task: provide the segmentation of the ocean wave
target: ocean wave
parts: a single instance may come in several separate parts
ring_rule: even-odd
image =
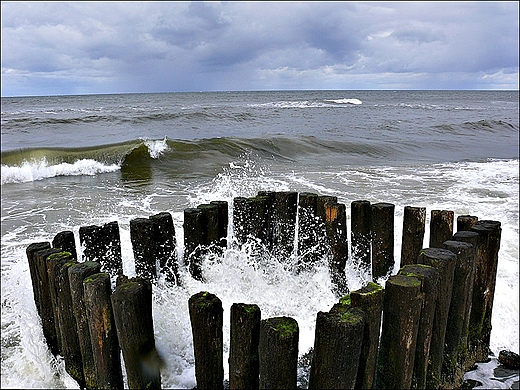
[[[338,99],[326,100],[324,101],[333,102],[339,104],[346,104],[361,105],[362,103],[362,101],[356,98],[341,98],[343,99]]]
[[[358,99],[354,98],[343,98],[341,99],[325,99],[322,101],[317,100],[315,101],[311,100],[291,101],[277,101],[264,103],[252,104],[248,104],[248,107],[259,108],[277,108],[281,109],[300,108],[329,108],[342,107],[352,105],[361,105],[362,101]]]

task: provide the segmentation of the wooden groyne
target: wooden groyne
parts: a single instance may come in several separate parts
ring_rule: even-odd
[[[180,269],[186,269],[191,278],[204,281],[204,259],[221,256],[227,248],[247,248],[252,256],[272,256],[302,272],[326,260],[337,302],[329,311],[317,313],[314,345],[308,381],[310,389],[456,388],[461,386],[464,373],[476,363],[488,360],[491,322],[501,231],[500,221],[481,221],[475,216],[458,216],[454,233],[454,213],[448,210],[431,210],[429,247],[424,248],[426,208],[406,206],[404,211],[400,269],[394,274],[394,204],[358,200],[351,203],[351,235],[347,234],[347,205],[338,202],[337,198],[308,193],[260,191],[256,197],[234,198],[231,211],[224,200],[184,210],[184,252],[180,258],[172,216],[166,212],[129,221],[136,276],[130,279],[123,273],[119,227],[116,221],[100,226],[86,226],[79,229],[82,253],[77,252],[72,231],[59,232],[51,242],[31,243],[26,250],[36,307],[42,323],[44,337],[52,354],[63,356],[66,370],[82,388],[161,388],[161,369],[166,369],[155,347],[152,306],[152,291],[159,278],[172,285],[182,285]],[[297,388],[299,326],[292,317],[261,318],[261,308],[251,303],[233,303],[230,309],[229,388]],[[188,304],[192,329],[197,389],[224,388],[223,333],[223,307],[219,298],[206,290],[190,297]],[[350,291],[345,271],[349,259],[366,272],[372,281],[358,290]],[[123,383],[122,364],[124,364],[127,384]],[[233,223],[232,232],[228,233],[230,215]]]

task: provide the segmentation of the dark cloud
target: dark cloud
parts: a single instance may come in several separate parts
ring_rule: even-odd
[[[196,2],[72,2],[2,2],[2,95],[90,93],[201,90],[303,89],[467,88],[472,89],[518,89],[519,26],[518,21],[518,2],[252,2]]]

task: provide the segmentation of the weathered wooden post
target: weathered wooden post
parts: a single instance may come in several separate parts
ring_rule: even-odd
[[[466,319],[467,307],[471,305],[472,294],[476,264],[476,249],[472,244],[460,241],[444,241],[444,248],[456,254],[457,258],[454,273],[452,296],[449,311],[445,340],[444,357],[442,367],[442,387],[460,388],[464,381],[466,355],[467,351],[468,323]]]
[[[39,287],[38,272],[34,254],[39,251],[49,249],[51,248],[51,244],[48,242],[37,242],[35,243],[31,243],[26,249],[26,253],[28,261],[32,285],[33,293],[34,300],[38,315],[41,317],[40,298],[41,292],[40,294]]]
[[[259,354],[258,350],[259,346],[260,329],[261,313],[260,308],[254,304],[234,303],[231,307],[230,338],[229,357],[229,389],[255,389],[259,387]]]
[[[297,248],[299,271],[312,266],[317,260],[317,250],[318,241],[317,230],[318,226],[317,219],[317,202],[318,194],[307,192],[299,193],[298,204],[298,244]]]
[[[206,291],[203,291],[191,296],[189,300],[189,311],[192,330],[195,361],[195,373],[197,385],[197,389],[223,389],[224,372],[223,369],[223,312],[221,300],[216,296]]]
[[[118,339],[121,348],[127,374],[128,388],[133,389],[161,389],[160,359],[155,348],[152,309],[152,286],[150,281],[137,277],[129,279],[124,276],[120,276],[117,281],[116,288],[111,297],[111,301]]]
[[[491,321],[495,288],[498,259],[498,253],[500,248],[501,230],[501,223],[497,221],[483,220],[478,222],[470,229],[479,234],[477,253],[477,262],[472,302],[472,306],[469,329],[469,352],[474,354],[476,362],[487,361],[490,351],[489,347],[491,328]]]
[[[344,204],[336,203],[325,203],[326,220],[325,224],[326,228],[327,241],[331,249],[332,257],[329,262],[329,266],[333,287],[337,296],[340,297],[348,293],[348,287],[346,281],[345,269],[348,258],[348,240],[346,222],[346,208]]]
[[[417,339],[423,297],[421,280],[417,277],[401,275],[393,275],[388,278],[385,285],[384,304],[381,337],[377,368],[377,378],[376,389],[406,389],[411,388]]]
[[[105,224],[101,227],[105,245],[105,257],[101,263],[101,270],[110,274],[113,280],[119,275],[123,274],[121,243],[118,221],[112,221]]]
[[[59,318],[57,297],[58,291],[57,273],[56,270],[58,263],[62,263],[74,260],[73,255],[69,252],[62,251],[62,252],[53,253],[47,257],[46,264],[48,280],[50,292],[50,296],[54,312],[54,322],[56,330],[58,349],[59,353],[62,354],[62,346],[60,325]],[[58,249],[62,248],[55,248]]]
[[[354,389],[356,383],[365,327],[365,314],[361,309],[347,305],[338,304],[328,312],[317,312],[314,348],[313,357],[309,379],[309,389]]]
[[[355,261],[360,265],[364,272],[371,272],[371,203],[366,200],[359,200],[351,202],[351,252],[353,260]]]
[[[55,235],[52,242],[52,246],[55,248],[61,248],[62,251],[66,251],[71,253],[75,260],[77,260],[77,253],[76,249],[74,233],[71,231],[62,231]]]
[[[211,201],[210,204],[217,206],[218,222],[218,243],[223,249],[227,248],[227,244],[228,228],[229,220],[228,201]]]
[[[154,224],[153,221],[147,218],[136,218],[131,220],[130,221],[130,233],[135,263],[135,271],[137,276],[140,277],[145,278],[153,282],[157,281],[157,260],[155,254]]]
[[[101,265],[101,270],[110,274],[112,278],[115,278],[123,273],[120,235],[119,228],[117,221],[113,221],[100,226],[92,225],[79,227],[79,232],[80,242],[83,248],[83,261],[98,261]]]
[[[202,256],[204,241],[203,213],[201,209],[195,208],[189,208],[184,210],[184,223],[183,227],[184,231],[184,259],[186,266],[187,266],[192,277],[197,280],[202,280]]]
[[[383,287],[370,281],[367,285],[360,289],[351,292],[350,297],[351,305],[360,309],[365,313],[365,328],[355,388],[358,389],[373,389],[375,381],[377,357],[384,297],[384,292]]]
[[[297,384],[297,373],[299,330],[298,324],[296,320],[290,317],[274,317],[261,321],[260,330],[259,353],[259,389],[295,389]]]
[[[437,248],[426,248],[419,253],[418,264],[423,264],[431,266],[438,269],[440,277],[439,290],[433,325],[433,330],[429,356],[430,356],[427,375],[427,388],[438,388],[440,384],[442,365],[444,354],[445,339],[448,317],[452,294],[454,273],[457,256],[452,252],[445,249]]]
[[[176,238],[172,215],[168,212],[164,212],[148,217],[152,221],[154,228],[155,254],[159,266],[159,270],[164,276],[166,281],[178,284],[179,277],[176,248]]]
[[[247,203],[248,227],[249,225],[248,234],[249,238],[251,238],[259,240],[259,245],[266,247],[270,246],[268,242],[270,238],[268,228],[268,205],[269,197],[260,195],[248,198],[246,202]]]
[[[240,248],[247,242],[247,237],[249,233],[248,218],[248,199],[244,197],[235,197],[233,200],[233,231],[237,246]]]
[[[84,290],[84,300],[87,311],[85,314],[88,318],[88,327],[91,352],[95,370],[95,374],[91,379],[91,383],[89,388],[104,389],[118,389],[124,387],[121,365],[119,347],[116,328],[111,301],[111,286],[110,275],[107,273],[98,273],[87,276],[83,282]]]
[[[431,210],[430,231],[429,248],[443,248],[443,243],[448,240],[452,240],[453,232],[454,212],[447,210]]]
[[[49,280],[47,262],[48,257],[53,254],[61,253],[61,250],[56,248],[50,248],[34,252],[33,255],[33,259],[35,266],[38,286],[37,290],[39,294],[38,298],[40,310],[40,315],[42,322],[42,328],[45,339],[53,355],[58,355],[60,352],[59,348],[58,335],[56,330],[55,315],[55,303],[52,298],[51,291],[51,286]]]
[[[203,222],[203,243],[207,252],[208,247],[213,246],[213,247],[218,245],[220,249],[219,243],[220,239],[219,234],[218,207],[217,205],[213,204],[202,204],[197,206],[198,209],[202,210]]]
[[[457,231],[470,231],[473,226],[478,222],[478,217],[469,215],[461,215],[457,217]]]
[[[371,210],[372,253],[372,277],[374,281],[382,277],[388,276],[392,271],[395,263],[394,256],[394,219],[395,205],[388,203],[377,203],[372,205]]]
[[[467,329],[467,346],[468,348],[466,352],[464,371],[466,372],[472,368],[476,361],[475,354],[470,348],[469,334],[470,330],[469,326],[473,302],[473,294],[475,283],[476,267],[478,256],[478,246],[479,234],[475,232],[462,230],[455,233],[453,237],[453,241],[461,241],[473,245],[474,251],[474,265],[473,274],[470,276],[473,282],[470,286],[468,294],[470,297],[469,301],[465,308],[464,315],[465,321],[462,329]]]
[[[76,321],[79,345],[83,364],[83,370],[86,388],[91,389],[97,387],[97,377],[98,373],[95,365],[91,342],[89,326],[87,316],[87,306],[84,297],[84,290],[83,283],[84,279],[92,275],[100,272],[100,263],[88,261],[86,262],[78,263],[72,266],[68,270],[71,295],[73,306],[72,308]]]
[[[318,218],[318,219],[323,225],[323,230],[322,235],[324,238],[325,234],[325,226],[324,228],[326,218],[325,205],[327,203],[338,203],[338,199],[336,196],[322,195],[318,195],[318,197],[316,201],[316,207],[317,211],[316,214]]]
[[[296,226],[298,194],[297,192],[287,191],[276,192],[274,205],[275,209],[275,214],[274,218],[275,222],[275,246],[275,253],[280,260],[287,260],[292,255],[294,248]]]
[[[428,367],[430,347],[433,333],[433,325],[439,290],[440,276],[439,271],[434,267],[422,264],[410,264],[402,267],[399,271],[399,275],[412,276],[421,279],[422,287],[422,291],[424,295],[423,304],[421,310],[415,355],[414,366],[412,378],[412,389],[426,389]]]
[[[79,340],[77,330],[76,320],[74,314],[70,288],[69,275],[69,269],[77,263],[77,262],[70,253],[67,252],[70,260],[65,262],[61,261],[57,263],[55,268],[56,276],[58,318],[61,337],[61,353],[65,362],[65,368],[72,378],[76,380],[81,388],[85,388],[85,383],[82,358]]]
[[[405,206],[403,217],[403,228],[400,266],[411,264],[415,264],[418,256],[421,250],[424,246],[425,223],[426,217],[426,208],[422,207],[417,207]]]
[[[267,197],[266,204],[266,240],[266,249],[271,252],[273,251],[275,242],[276,227],[275,226],[275,191],[258,191],[258,196]]]

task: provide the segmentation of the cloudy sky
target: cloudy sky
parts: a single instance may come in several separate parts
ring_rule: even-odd
[[[1,96],[145,92],[240,90],[327,89],[519,89],[519,2],[509,2],[210,2],[1,2]]]

